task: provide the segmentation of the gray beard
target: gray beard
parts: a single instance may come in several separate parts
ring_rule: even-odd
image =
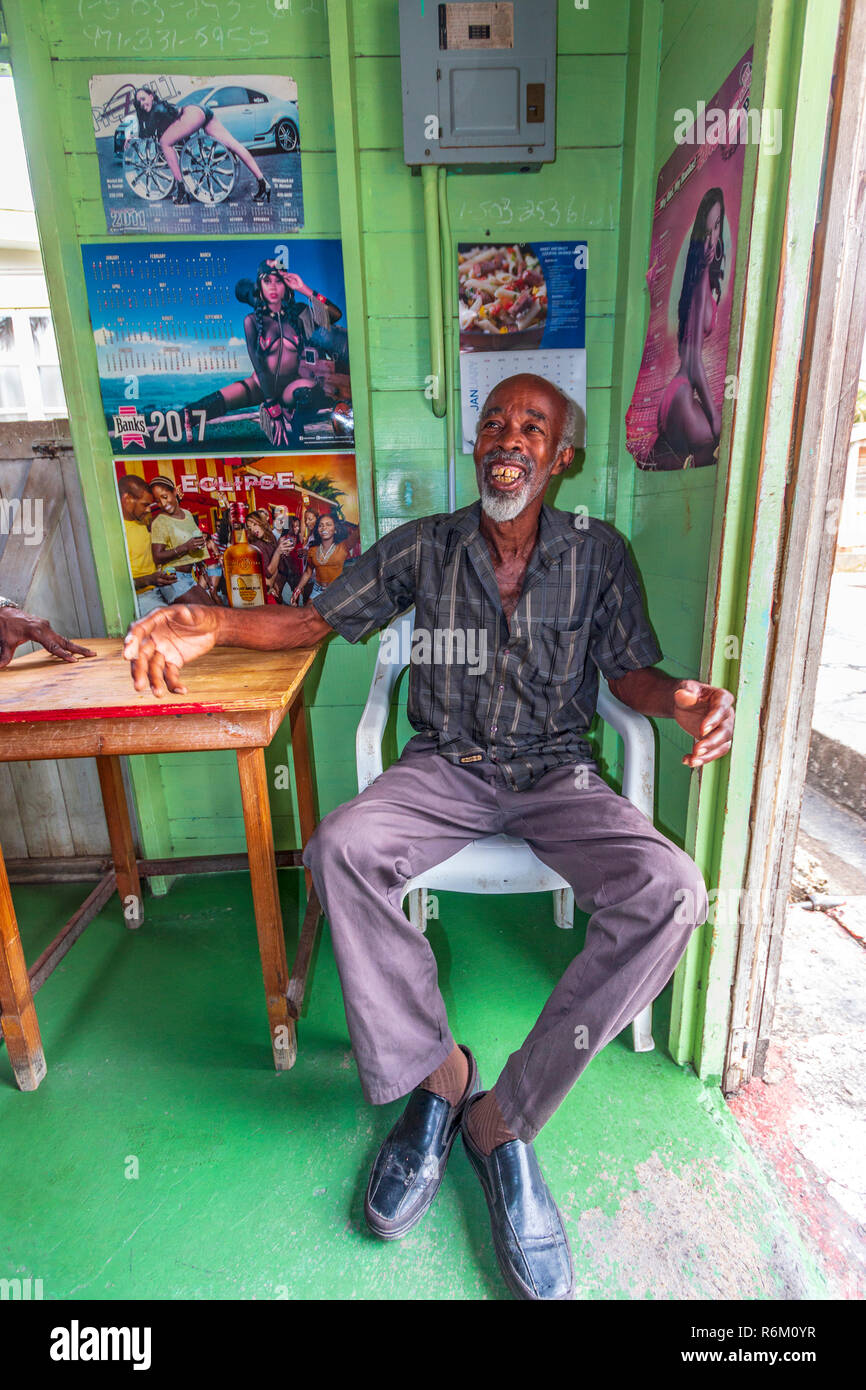
[[[528,482],[515,494],[508,496],[503,496],[486,487],[482,489],[481,497],[482,509],[492,521],[499,523],[510,521],[514,519],[524,510],[530,499]]]

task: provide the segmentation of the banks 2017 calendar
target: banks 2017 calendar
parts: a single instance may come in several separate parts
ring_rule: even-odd
[[[106,427],[114,455],[236,454],[353,448],[354,439],[342,254],[339,240],[277,241],[258,238],[215,242],[92,243],[82,249]]]

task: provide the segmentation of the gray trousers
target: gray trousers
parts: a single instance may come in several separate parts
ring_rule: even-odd
[[[351,1042],[366,1100],[382,1105],[408,1093],[447,1058],[455,1046],[437,980],[437,964],[427,937],[412,926],[401,907],[402,886],[413,876],[447,858],[480,835],[502,833],[519,836],[572,886],[577,906],[590,916],[584,948],[570,963],[523,1044],[509,1056],[494,1088],[506,1124],[525,1142],[531,1141],[557,1108],[592,1057],[654,999],[669,980],[695,926],[707,920],[708,902],[704,880],[692,859],[659,832],[630,801],[613,792],[594,769],[558,768],[542,776],[531,790],[511,791],[493,764],[475,764],[476,772],[450,763],[430,745],[409,749],[362,793],[322,818],[303,855],[330,926]]]

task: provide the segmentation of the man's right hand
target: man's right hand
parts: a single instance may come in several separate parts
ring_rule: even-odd
[[[124,642],[122,656],[131,662],[131,673],[135,689],[142,692],[149,686],[155,696],[161,696],[168,692],[186,694],[186,687],[180,682],[180,668],[186,663],[203,655],[216,644],[221,609],[208,605],[190,605],[176,604],[152,612],[131,625]]]

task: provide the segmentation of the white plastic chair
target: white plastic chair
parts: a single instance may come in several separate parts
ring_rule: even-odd
[[[409,897],[409,918],[423,932],[426,928],[427,916],[426,891],[436,889],[479,894],[553,892],[555,924],[562,928],[573,928],[574,894],[565,879],[538,859],[525,840],[501,834],[478,838],[453,855],[406,882],[402,898]],[[369,694],[356,736],[356,756],[359,792],[364,790],[383,770],[382,741],[398,677],[409,662],[414,621],[414,608],[403,614],[381,633],[379,651]],[[599,672],[598,714],[624,739],[623,794],[652,822],[655,748],[652,728],[647,718],[617,701]],[[651,1004],[632,1021],[634,1051],[645,1052],[653,1049]]]

